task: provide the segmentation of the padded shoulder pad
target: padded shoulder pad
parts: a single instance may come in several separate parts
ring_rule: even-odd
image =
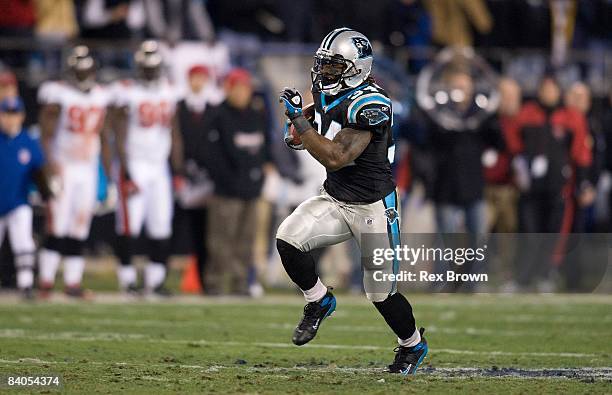
[[[364,108],[359,111],[357,115],[358,120],[369,126],[376,126],[380,125],[384,123],[390,119],[386,112],[379,106],[375,107],[369,108]]]
[[[348,123],[356,125],[364,128],[369,129],[381,126],[391,120],[391,101],[387,96],[380,92],[370,92],[364,89],[364,93],[355,98],[348,107],[347,112]]]

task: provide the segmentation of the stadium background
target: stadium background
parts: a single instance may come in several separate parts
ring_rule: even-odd
[[[28,128],[36,135],[38,118],[37,91],[42,82],[63,76],[65,57],[74,45],[84,43],[91,48],[99,64],[97,76],[103,84],[134,75],[133,53],[144,38],[155,38],[166,44],[166,72],[182,81],[191,64],[207,64],[218,86],[233,67],[243,67],[252,72],[258,97],[262,97],[270,120],[267,128],[279,177],[271,182],[258,203],[260,217],[254,249],[256,260],[244,266],[256,268],[268,295],[262,298],[223,298],[177,295],[169,300],[126,300],[117,293],[114,220],[112,212],[99,213],[94,220],[88,244],[84,284],[96,292],[93,303],[72,302],[58,292],[48,301],[24,302],[14,290],[13,256],[5,239],[0,252],[0,375],[61,374],[66,393],[516,393],[610,393],[612,349],[609,244],[612,221],[610,202],[612,159],[612,2],[608,0],[298,0],[0,0],[0,94],[15,74],[19,92],[26,102]],[[288,341],[304,301],[290,285],[271,244],[276,226],[300,200],[316,192],[324,173],[286,148],[282,140],[282,115],[276,102],[278,92],[285,84],[308,92],[312,56],[323,36],[338,26],[351,26],[371,38],[376,56],[374,75],[394,98],[395,132],[398,144],[395,171],[404,203],[402,232],[436,233],[436,208],[427,185],[432,169],[425,142],[432,124],[425,122],[414,95],[419,72],[436,60],[443,47],[470,46],[499,76],[516,80],[522,88],[522,102],[535,98],[541,78],[552,70],[564,93],[583,81],[593,97],[587,116],[596,165],[593,169],[595,196],[575,217],[577,238],[597,242],[593,261],[580,255],[574,262],[595,280],[576,284],[573,271],[565,272],[555,288],[526,288],[528,295],[429,295],[407,290],[420,325],[426,325],[431,351],[415,379],[383,375],[396,340],[363,296],[348,296],[346,290],[362,293],[356,246],[347,244],[328,250],[321,259],[326,281],[338,287],[338,312],[322,328],[317,340],[305,347],[296,348]],[[175,219],[169,285],[178,295],[184,272],[193,261],[190,229],[180,211]],[[526,241],[537,251],[539,240],[555,240],[558,235],[505,234],[494,226],[486,228],[503,242]],[[44,232],[44,208],[35,202],[35,237],[39,244]],[[463,290],[516,292],[501,274],[491,288]],[[180,12],[171,17],[168,9],[185,10],[194,3],[206,6],[200,14]],[[290,184],[296,193],[290,199],[274,192]],[[144,1],[162,11],[155,16],[143,12]],[[140,244],[137,252],[146,254],[146,243]],[[519,201],[512,201],[516,220]],[[514,182],[507,183],[516,195]],[[569,294],[547,294],[552,290]]]
[[[427,193],[427,163],[417,163],[427,158],[419,155],[420,142],[429,131],[418,122],[419,112],[414,95],[417,76],[424,67],[434,60],[440,49],[449,46],[473,46],[499,76],[512,78],[521,85],[523,102],[535,97],[539,81],[553,66],[558,81],[564,91],[582,80],[590,90],[592,104],[588,113],[594,150],[599,150],[595,186],[598,195],[575,223],[576,232],[608,232],[610,228],[609,200],[611,151],[609,147],[612,68],[609,20],[612,6],[609,1],[469,1],[447,2],[410,1],[302,1],[294,4],[284,1],[205,1],[202,15],[170,14],[169,3],[153,1],[166,14],[157,19],[146,13],[139,15],[139,1],[3,1],[0,5],[6,11],[0,19],[0,68],[16,74],[20,93],[26,104],[27,125],[36,134],[38,109],[36,94],[41,82],[63,76],[66,52],[77,42],[89,45],[99,63],[98,79],[104,83],[131,76],[134,68],[131,54],[143,38],[154,38],[166,43],[166,71],[177,85],[185,84],[185,70],[195,64],[206,64],[212,72],[213,83],[221,86],[225,74],[233,67],[243,67],[253,72],[257,92],[264,98],[270,122],[267,131],[273,143],[274,161],[280,175],[290,182],[295,181],[300,162],[282,143],[280,138],[282,123],[275,95],[284,85],[294,85],[303,92],[309,89],[308,72],[317,41],[336,26],[351,26],[367,35],[374,44],[376,55],[374,74],[394,98],[395,133],[399,148],[394,168],[405,202],[403,231],[419,233],[435,231],[435,207]],[[262,214],[255,251],[259,273],[265,272],[270,285],[285,284],[271,245],[275,227],[295,203],[264,194],[258,207]],[[112,262],[113,214],[106,213],[95,217],[88,243],[90,257],[103,257],[93,262]],[[342,246],[326,260],[335,262],[339,285],[359,289],[359,276],[351,262],[355,246]],[[191,252],[189,229],[178,211],[174,222],[173,253],[184,257]],[[2,243],[2,285],[9,288],[14,282],[10,247]],[[38,209],[35,230],[40,238],[43,227],[43,209]],[[102,11],[117,18],[110,21],[95,14]],[[178,258],[174,265],[182,271],[184,259]],[[186,2],[176,2],[177,9],[186,9]],[[145,253],[144,243],[138,250]]]

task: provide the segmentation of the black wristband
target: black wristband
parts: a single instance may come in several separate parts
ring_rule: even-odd
[[[299,116],[291,120],[292,124],[293,124],[298,135],[301,135],[312,128],[312,126],[308,120],[302,115]]]

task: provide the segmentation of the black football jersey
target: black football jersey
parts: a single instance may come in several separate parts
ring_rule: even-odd
[[[327,96],[322,93],[313,93],[315,113],[313,125],[318,132],[331,140],[344,128],[350,128],[360,130],[367,130],[372,132],[372,139],[360,156],[347,166],[335,171],[327,171],[327,178],[324,184],[324,188],[333,198],[346,202],[372,203],[385,197],[396,187],[392,176],[391,169],[395,147],[391,130],[392,122],[392,103],[385,91],[374,83],[367,82],[362,85],[347,92],[343,92],[336,96]]]

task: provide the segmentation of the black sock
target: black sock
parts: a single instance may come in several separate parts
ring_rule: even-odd
[[[303,252],[281,239],[277,239],[277,249],[280,255],[282,263],[287,273],[293,282],[302,290],[308,290],[315,286],[318,277],[314,260],[309,252]]]
[[[400,293],[396,293],[381,302],[373,302],[374,305],[383,317],[389,326],[400,339],[409,339],[414,333],[416,326],[411,306],[407,299]]]
[[[63,251],[64,243],[64,239],[53,236],[48,236],[45,241],[44,244],[44,248],[50,250],[60,253]]]
[[[68,237],[63,239],[63,245],[61,253],[64,256],[79,256],[83,255],[83,250],[85,245],[85,241],[80,240]]]
[[[149,253],[148,257],[151,262],[162,264],[166,266],[170,255],[171,244],[170,243],[170,239],[148,239]]]
[[[133,240],[131,236],[119,235],[116,240],[115,249],[115,253],[120,262],[121,266],[128,266],[131,264],[132,252],[132,242]]]

